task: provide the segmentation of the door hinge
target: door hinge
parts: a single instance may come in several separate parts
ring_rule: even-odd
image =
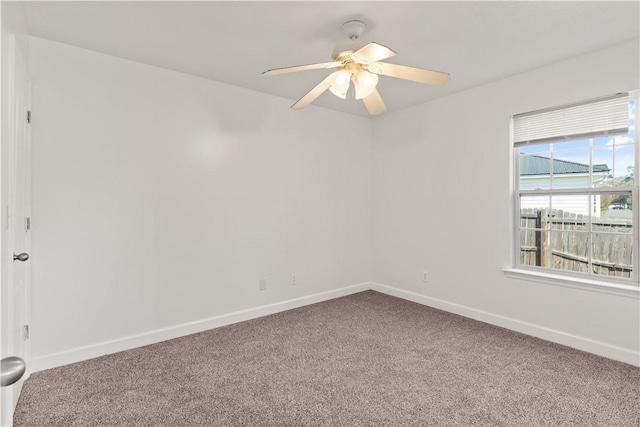
[[[29,325],[23,325],[23,340],[25,340],[29,339],[30,334]]]
[[[30,217],[26,217],[25,220],[25,231],[30,231],[31,227],[31,219]]]
[[[32,111],[28,110],[26,112],[26,123],[29,124],[31,123],[31,112]]]

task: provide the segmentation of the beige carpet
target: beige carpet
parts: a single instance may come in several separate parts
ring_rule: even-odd
[[[362,293],[80,363],[36,373],[25,384],[15,416],[15,426],[456,426],[482,425],[511,426],[640,426],[640,369],[368,290]]]

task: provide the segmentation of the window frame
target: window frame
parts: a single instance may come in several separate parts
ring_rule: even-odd
[[[512,268],[503,270],[508,277],[522,278],[534,281],[579,287],[593,288],[610,287],[614,293],[631,291],[636,296],[640,290],[640,264],[639,229],[640,221],[639,188],[640,176],[635,172],[633,185],[629,186],[609,187],[593,187],[593,153],[594,147],[593,140],[598,135],[584,135],[582,139],[590,139],[589,148],[589,160],[590,166],[588,187],[576,188],[520,189],[520,172],[521,162],[520,146],[514,145],[514,115],[510,123],[510,147],[512,151],[513,169],[512,181],[513,213],[512,240]],[[587,234],[589,239],[588,260],[588,273],[530,265],[521,263],[521,230],[530,230],[521,226],[521,196],[526,195],[536,195],[549,196],[550,200],[552,196],[566,194],[587,195],[592,204],[591,196],[607,193],[615,194],[622,193],[630,193],[634,209],[632,209],[632,278],[593,274],[591,270],[593,257],[591,241],[593,235],[599,233],[591,227],[593,217],[589,214],[589,230],[582,232]],[[628,93],[628,101],[635,100],[635,128],[633,144],[634,150],[635,171],[637,171],[640,164],[638,125],[640,113],[638,110],[640,97],[638,90]],[[544,109],[540,111],[546,111],[565,108],[578,103]],[[555,143],[562,143],[562,138],[556,138]],[[547,231],[553,233],[552,226]],[[540,144],[554,142],[550,140]],[[552,174],[549,181],[552,182]]]

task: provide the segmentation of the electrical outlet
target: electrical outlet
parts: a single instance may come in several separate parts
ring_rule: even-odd
[[[292,275],[291,273],[291,285],[295,285],[299,284],[297,282],[297,276],[294,272]]]
[[[265,279],[260,279],[259,282],[259,290],[261,290],[262,291],[267,289],[267,280]]]
[[[426,270],[422,272],[422,282],[429,282],[429,278],[428,271],[426,271]]]

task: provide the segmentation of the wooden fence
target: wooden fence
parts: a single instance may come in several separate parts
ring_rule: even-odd
[[[547,267],[552,263],[552,268],[566,271],[589,272],[589,218],[584,215],[555,210],[530,208],[521,210],[520,262],[524,265]],[[628,278],[632,276],[632,220],[619,220],[603,218],[592,218],[591,223],[592,254],[591,269],[594,274],[615,276]]]

